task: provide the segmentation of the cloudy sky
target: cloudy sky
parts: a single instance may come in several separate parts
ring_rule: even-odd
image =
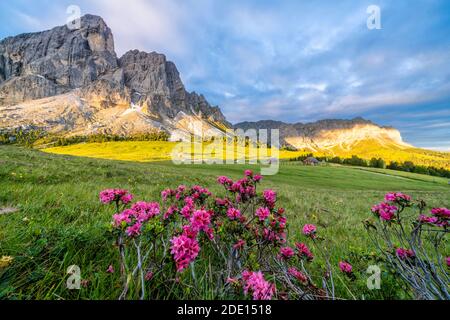
[[[176,63],[187,89],[204,94],[211,104],[219,105],[228,119],[234,123],[239,121],[269,119],[291,122],[304,122],[327,118],[350,118],[361,116],[383,125],[394,126],[400,130],[405,140],[417,146],[450,151],[450,13],[450,1],[443,0],[347,1],[335,1],[195,0],[120,0],[50,1],[17,0],[13,1],[0,1],[0,38],[25,32],[38,31],[64,24],[70,15],[66,13],[68,5],[79,5],[82,14],[90,13],[102,16],[113,31],[118,56],[130,49],[161,52]],[[381,10],[381,29],[368,30],[368,5],[378,5]]]

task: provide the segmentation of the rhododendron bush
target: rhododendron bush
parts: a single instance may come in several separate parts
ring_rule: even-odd
[[[434,208],[428,209],[424,201],[413,201],[410,196],[400,193],[388,193],[383,202],[372,207],[372,212],[376,219],[375,223],[370,220],[364,222],[371,238],[390,267],[395,270],[398,276],[410,286],[416,299],[450,299],[449,258],[442,255],[448,248],[447,237],[450,225],[450,210],[446,208]]]
[[[106,204],[114,204],[115,212],[112,217],[111,229],[116,238],[119,259],[118,263],[123,289],[120,299],[149,298],[154,297],[154,290],[172,290],[177,286],[183,290],[202,292],[199,284],[207,280],[214,293],[211,298],[246,299],[313,299],[319,297],[334,298],[334,285],[330,284],[331,264],[327,261],[326,277],[318,282],[324,285],[318,289],[307,270],[306,265],[315,258],[307,243],[297,241],[292,248],[287,245],[287,221],[284,209],[277,207],[277,192],[270,189],[257,193],[262,177],[247,169],[242,179],[235,181],[223,176],[217,178],[217,183],[223,186],[223,195],[215,196],[207,189],[200,186],[189,187],[181,185],[174,189],[162,190],[160,202],[138,202],[131,204],[132,196],[127,190],[111,189],[100,192],[100,200]],[[309,224],[303,227],[304,240],[316,246],[318,239],[316,226]],[[115,269],[112,264],[107,271],[113,273]],[[158,286],[150,285],[157,280]]]
[[[216,195],[201,186],[180,186],[162,191],[160,200],[149,202],[139,201],[132,203],[133,197],[127,190],[110,189],[100,192],[101,203],[114,205],[115,210],[112,216],[111,230],[116,242],[118,261],[111,264],[105,271],[120,278],[122,291],[118,299],[187,298],[192,296],[213,299],[336,299],[334,279],[339,278],[339,284],[350,290],[345,283],[359,279],[357,269],[343,257],[332,262],[331,253],[324,249],[331,247],[322,236],[320,228],[312,224],[305,224],[296,231],[298,239],[288,238],[286,211],[277,205],[277,192],[271,189],[259,190],[263,178],[246,169],[243,178],[236,181],[224,176],[217,177],[217,181],[223,191]],[[414,202],[410,196],[400,193],[389,193],[381,203],[371,207],[375,221],[368,219],[365,224],[370,236],[384,260],[397,277],[406,283],[417,299],[449,299],[449,258],[442,254],[447,249],[445,239],[449,229],[450,210],[443,208],[434,208],[427,211],[424,201]],[[310,263],[319,257],[313,274],[310,270]]]

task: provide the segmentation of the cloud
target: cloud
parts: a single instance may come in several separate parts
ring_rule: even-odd
[[[184,54],[186,47],[186,37],[182,28],[186,18],[183,8],[175,2],[171,1],[155,0],[148,1],[142,0],[134,0],[128,5],[124,5],[124,1],[110,0],[98,0],[94,1],[83,1],[80,6],[83,12],[89,12],[102,16],[113,31],[115,38],[116,49],[119,55],[120,55],[131,49],[150,50],[154,50],[164,52],[168,54]]]
[[[45,28],[45,27],[41,20],[37,19],[37,18],[20,11],[16,10],[14,10],[15,16],[19,19],[21,24],[23,24],[28,28],[32,30],[41,30]]]

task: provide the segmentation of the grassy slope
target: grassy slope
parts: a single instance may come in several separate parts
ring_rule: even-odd
[[[377,141],[365,140],[353,145],[349,149],[341,148],[332,148],[327,154],[335,155],[346,158],[350,157],[353,155],[357,155],[365,159],[378,158],[382,158],[388,163],[391,161],[396,161],[400,162],[411,161],[418,165],[442,167],[450,169],[450,152],[441,152],[416,148],[412,147],[408,148],[404,148],[393,144],[382,144]]]
[[[173,142],[131,141],[125,142],[91,143],[73,145],[46,149],[44,151],[52,153],[91,157],[118,160],[141,161],[167,160],[170,159],[171,150],[177,144]],[[318,152],[314,153],[318,155],[339,156],[343,158],[348,158],[353,155],[357,155],[365,159],[370,159],[374,157],[384,159],[388,162],[393,161],[412,161],[416,164],[420,165],[450,168],[450,153],[432,151],[415,148],[400,148],[394,145],[382,145],[378,142],[368,140],[351,146],[349,149],[343,148],[334,148],[327,151]],[[309,152],[310,151],[288,151],[284,150],[280,152],[280,158],[285,159],[294,158]]]
[[[111,262],[116,261],[116,252],[106,229],[112,212],[98,203],[98,191],[108,187],[119,187],[128,188],[136,195],[136,199],[151,200],[158,199],[161,189],[182,184],[198,184],[207,186],[217,193],[220,189],[215,183],[216,176],[225,174],[237,179],[248,166],[236,165],[204,165],[176,166],[167,162],[141,163],[114,161],[48,154],[10,146],[1,146],[0,151],[0,207],[9,206],[20,208],[18,212],[0,216],[0,255],[12,255],[15,259],[11,267],[5,271],[0,271],[0,297],[52,299],[65,298],[116,299],[119,293],[117,273],[113,275],[106,274],[105,270]],[[361,221],[370,216],[369,209],[372,204],[379,201],[386,191],[402,191],[426,200],[433,206],[450,206],[450,187],[444,179],[431,180],[427,176],[413,175],[385,170],[380,174],[347,167],[308,167],[291,165],[282,165],[279,175],[265,177],[263,188],[273,187],[278,191],[280,205],[286,207],[289,220],[290,239],[300,239],[300,228],[306,221],[319,225],[319,232],[329,239],[333,254],[332,260],[335,264],[340,259],[349,259],[354,265],[361,280],[350,283],[348,291],[337,274],[338,294],[344,297],[387,298],[400,297],[391,277],[384,275],[382,291],[368,291],[365,287],[365,270],[372,262],[372,248],[368,242]],[[89,280],[89,285],[81,290],[70,291],[65,288],[66,268],[74,263],[81,267],[83,278]],[[154,298],[164,298],[154,292]],[[404,178],[393,177],[400,175]]]

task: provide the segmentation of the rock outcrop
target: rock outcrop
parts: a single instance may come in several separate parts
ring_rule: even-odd
[[[134,50],[126,53],[119,60],[119,64],[124,73],[125,86],[131,90],[131,102],[135,105],[145,108],[147,112],[161,120],[168,118],[174,118],[181,112],[188,114],[200,114],[206,116],[209,120],[228,124],[218,107],[211,107],[204,97],[195,93],[188,93],[185,88],[182,82],[178,71],[174,63],[166,60],[165,56],[156,52],[148,53]]]
[[[82,28],[75,30],[70,30],[67,26],[57,27],[51,30],[37,33],[23,34],[18,36],[6,38],[0,42],[0,74],[1,86],[0,101],[2,105],[19,103],[25,101],[52,96],[89,85],[100,77],[110,72],[118,67],[117,59],[114,49],[114,43],[111,31],[100,17],[85,15],[82,20]]]
[[[127,52],[120,60],[115,53],[113,35],[103,19],[97,16],[86,15],[81,18],[80,28],[73,31],[64,25],[44,32],[24,34],[4,39],[0,43],[0,128],[11,128],[29,126],[38,127],[48,131],[67,135],[101,133],[129,134],[145,132],[156,129],[171,132],[177,129],[177,122],[186,118],[195,120],[212,129],[218,129],[230,126],[218,107],[211,107],[202,95],[187,92],[181,80],[175,64],[166,60],[166,56],[154,52],[148,53],[135,50]]]

